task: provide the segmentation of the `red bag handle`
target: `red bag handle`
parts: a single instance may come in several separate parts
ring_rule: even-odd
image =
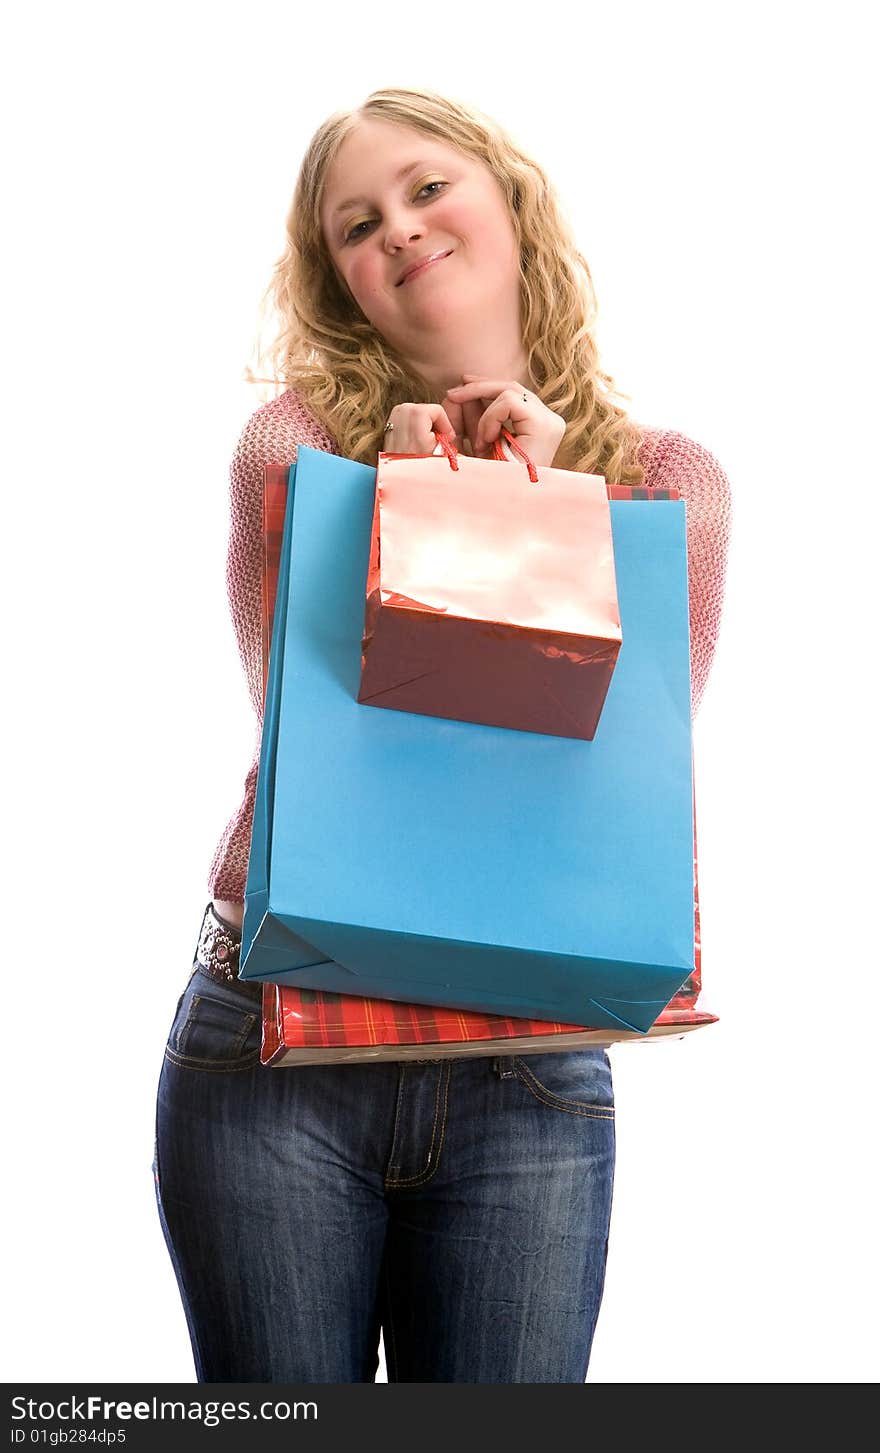
[[[532,483],[539,483],[535,465],[508,430],[502,426],[501,433],[514,453],[518,455],[528,468],[529,478]],[[450,436],[434,431],[437,440],[453,471],[458,471],[458,452]],[[499,439],[493,440],[493,459],[502,462],[510,462],[505,456]],[[418,458],[431,456],[391,454],[387,457],[400,458]]]
[[[509,431],[502,426],[501,433],[514,453],[518,455],[527,464],[530,482],[538,483],[537,468]],[[501,441],[499,437],[493,443],[493,458],[501,462],[508,462],[501,446]]]

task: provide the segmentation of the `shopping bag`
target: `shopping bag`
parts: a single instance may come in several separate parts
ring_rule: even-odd
[[[581,1047],[606,1047],[619,1042],[655,1042],[679,1037],[718,1021],[718,1016],[696,1005],[701,992],[699,891],[695,837],[694,866],[695,969],[644,1035],[630,1030],[590,1027],[396,1002],[267,983],[263,985],[261,1064],[274,1068],[389,1060],[564,1052]]]
[[[601,1029],[408,1004],[264,983],[261,1064],[274,1068],[386,1060],[433,1059],[560,1052],[630,1041],[643,1043],[683,1036],[718,1020],[716,1015],[691,1007],[677,1006],[674,999],[645,1034],[629,1030]]]
[[[695,836],[694,855],[695,970],[645,1034],[486,1014],[265,983],[263,992],[261,1064],[274,1068],[384,1060],[457,1057],[473,1055],[549,1052],[628,1041],[649,1042],[683,1035],[717,1021],[716,1015],[696,1007],[700,992],[699,900]],[[263,690],[265,698],[288,482],[288,466],[266,464],[263,483],[262,642]],[[668,491],[639,489],[639,498],[679,498]],[[615,498],[633,498],[631,487],[614,489]]]
[[[694,871],[695,924],[695,969],[644,1035],[631,1030],[589,1027],[390,1001],[264,982],[262,1004],[261,1064],[274,1068],[389,1060],[564,1052],[583,1047],[606,1047],[619,1042],[654,1042],[676,1038],[718,1021],[718,1016],[696,1005],[701,992],[699,900],[695,844]]]
[[[603,728],[591,742],[399,712],[371,711],[358,703],[361,632],[374,500],[375,470],[302,446],[290,473],[243,927],[241,977],[372,997],[645,1032],[694,969],[689,649],[684,503],[611,501],[611,513],[623,643],[603,712]]]
[[[621,637],[608,495],[603,477],[533,465],[506,429],[503,433],[518,458],[509,462],[497,440],[494,461],[461,455],[445,436],[436,436],[444,452],[439,456],[379,454],[366,594],[359,701],[364,704],[517,729],[593,739],[620,648]]]

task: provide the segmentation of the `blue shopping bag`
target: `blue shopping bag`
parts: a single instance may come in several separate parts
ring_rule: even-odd
[[[357,701],[375,469],[301,446],[290,476],[278,583],[242,935],[241,978],[616,1029],[646,1030],[694,968],[693,815],[687,576],[684,502],[610,502],[623,643],[596,740],[584,741],[362,706]]]

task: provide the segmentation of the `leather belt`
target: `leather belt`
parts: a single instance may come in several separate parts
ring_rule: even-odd
[[[241,943],[241,931],[217,915],[215,909],[210,901],[206,907],[199,935],[194,962],[208,975],[222,983],[233,986],[256,998],[262,998],[262,983],[255,981],[245,981],[238,977]]]

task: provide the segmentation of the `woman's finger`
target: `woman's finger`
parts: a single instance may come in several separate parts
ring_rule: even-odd
[[[446,410],[441,406],[432,407],[432,413],[430,418],[429,431],[455,436],[456,429]],[[436,438],[431,437],[431,448],[436,447]]]
[[[517,425],[531,423],[535,417],[535,411],[544,412],[544,406],[537,397],[516,381],[479,378],[464,373],[465,382],[449,391],[450,401],[462,404],[470,438],[480,456],[492,455],[492,442],[499,437],[502,426],[507,426],[514,432]]]
[[[449,400],[447,396],[440,404],[452,426],[452,431],[458,441],[462,440],[466,432],[466,428],[463,410],[461,405]]]
[[[390,429],[386,429],[384,436],[385,451],[404,454],[431,455],[437,444],[436,434],[443,434],[454,437],[456,432],[452,421],[442,405],[406,403],[394,406],[389,417]]]
[[[479,448],[490,444],[499,437],[502,426],[507,425],[514,431],[521,425],[537,424],[539,419],[546,414],[549,418],[549,412],[537,399],[531,404],[524,402],[524,392],[514,388],[507,387],[487,406],[483,412],[479,428]],[[527,426],[523,432],[530,432]]]

